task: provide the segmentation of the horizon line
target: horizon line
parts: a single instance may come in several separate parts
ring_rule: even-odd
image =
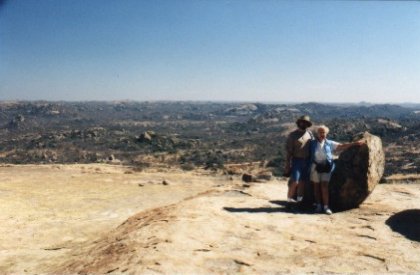
[[[284,104],[288,105],[307,104],[314,104],[337,105],[364,105],[362,104],[371,105],[400,105],[398,104],[407,105],[420,105],[420,102],[409,102],[405,101],[399,102],[372,102],[368,101],[348,102],[322,101],[269,101],[247,100],[167,100],[163,99],[147,100],[122,99],[106,100],[57,100],[35,99],[16,99],[4,100],[0,99],[0,103],[10,103],[33,102],[60,103],[95,103],[93,102],[102,103],[146,103],[217,103],[224,104],[222,103],[247,104]]]

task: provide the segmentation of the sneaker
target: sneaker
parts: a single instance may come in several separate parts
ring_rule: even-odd
[[[322,208],[321,204],[317,204],[316,208],[315,209],[316,214],[317,213],[321,213],[322,212]]]
[[[330,209],[329,207],[324,207],[324,212],[328,215],[332,215],[333,213]]]
[[[303,200],[303,196],[297,196],[297,202],[302,202]]]
[[[292,198],[288,198],[287,201],[289,203],[296,203],[297,201]]]

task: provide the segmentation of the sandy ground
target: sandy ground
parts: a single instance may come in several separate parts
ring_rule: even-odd
[[[420,227],[420,184],[389,184],[377,186],[373,193],[360,208],[332,215],[292,212],[285,209],[283,200],[287,189],[285,181],[274,180],[245,187],[237,177],[231,180],[226,176],[201,174],[197,172],[163,171],[132,172],[127,168],[105,165],[48,165],[44,166],[20,166],[0,167],[0,274],[31,274],[71,274],[80,273],[103,274],[171,274],[296,273],[420,273],[420,234],[409,232],[405,228],[395,231],[390,228],[406,222],[414,227]],[[170,184],[162,185],[164,179]]]

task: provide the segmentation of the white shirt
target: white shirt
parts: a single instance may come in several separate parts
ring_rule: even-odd
[[[327,160],[327,156],[324,149],[325,144],[325,140],[321,141],[323,142],[317,142],[317,146],[315,151],[314,158],[315,162],[320,163],[322,163],[326,161]],[[330,141],[331,145],[332,152],[334,152],[336,149],[339,144],[340,146],[340,143],[334,141]]]

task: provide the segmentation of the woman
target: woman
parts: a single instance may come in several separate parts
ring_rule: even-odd
[[[346,143],[342,144],[328,139],[326,137],[330,129],[324,125],[322,125],[317,128],[317,138],[311,141],[310,150],[311,148],[311,159],[312,165],[311,167],[310,178],[314,185],[314,189],[315,199],[317,204],[316,208],[316,212],[322,212],[323,209],[326,214],[332,215],[332,212],[329,207],[329,193],[328,184],[330,180],[332,172],[334,169],[333,152],[337,150],[343,150],[355,145],[361,145],[365,143],[363,141],[359,141],[351,143]],[[321,199],[322,195],[322,201],[324,205],[322,209]]]

